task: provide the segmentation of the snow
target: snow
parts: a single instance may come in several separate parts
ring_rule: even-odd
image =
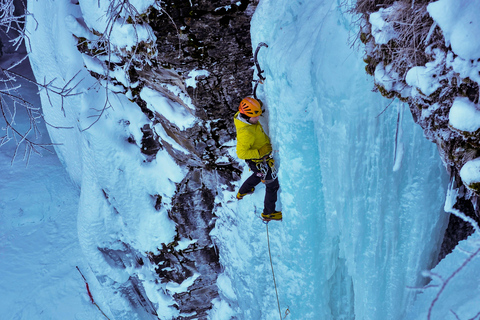
[[[397,78],[398,74],[396,72],[392,71],[392,67],[391,65],[387,65],[386,69],[382,61],[375,69],[375,73],[374,75],[376,83],[380,85],[386,89],[384,90],[390,91],[393,89],[395,81],[394,79]]]
[[[94,72],[98,74],[104,74],[106,70],[104,65],[98,58],[83,54],[82,57],[86,68],[90,71]]]
[[[209,72],[206,70],[195,70],[197,69],[190,71],[187,78],[185,82],[187,86],[187,87],[191,87],[195,89],[197,85],[197,77],[202,76],[200,77],[205,77],[209,76]]]
[[[465,185],[469,186],[470,185],[474,183],[480,183],[480,158],[476,158],[465,163],[460,171],[460,176]]]
[[[446,58],[444,53],[441,50],[437,49],[430,50],[430,47],[428,53],[434,57],[434,60],[426,63],[425,66],[419,66],[413,67],[407,72],[406,77],[406,81],[409,86],[415,87],[419,89],[422,93],[428,96],[434,93],[437,89],[441,87],[441,81],[447,79],[447,75],[440,75],[442,66]]]
[[[216,320],[231,319],[235,317],[236,313],[230,306],[228,303],[223,300],[218,299],[214,299],[213,302],[213,307],[209,315],[209,319],[214,320]]]
[[[451,45],[453,52],[466,60],[475,60],[480,58],[480,41],[477,40],[480,38],[480,21],[477,14],[480,10],[480,0],[440,0],[428,5],[427,9],[432,18],[437,22],[440,27],[445,38],[446,47]]]
[[[463,59],[459,56],[455,56],[451,51],[447,56],[447,67],[450,67],[463,78],[468,78],[477,83],[480,83],[480,63],[477,58],[477,60],[467,60]]]
[[[32,154],[27,168],[20,157],[11,165],[15,144],[11,141],[0,148],[0,166],[2,170],[0,177],[0,274],[0,310],[2,310],[2,319],[74,319],[84,320],[105,319],[96,307],[90,302],[83,279],[76,269],[76,265],[87,274],[87,269],[78,240],[76,219],[79,196],[79,189],[71,180],[54,153],[43,152],[41,157]],[[35,86],[20,80],[22,88],[21,95],[39,107],[40,102],[35,92]],[[16,124],[23,129],[29,128],[28,116],[19,108],[16,118]],[[39,125],[41,136],[37,143],[50,143],[45,125],[42,121]],[[16,70],[32,78],[27,61]],[[97,291],[92,294],[96,300],[102,298]]]
[[[181,239],[183,240],[178,241],[178,245],[176,247],[177,251],[185,250],[190,244],[193,244],[197,242],[197,240]]]
[[[118,12],[118,16],[125,19],[132,15],[139,15],[146,12],[149,7],[155,5],[155,0],[131,0],[128,2],[132,7],[122,5],[122,1],[114,0],[116,1],[104,0],[79,0],[80,7],[86,24],[89,28],[98,32],[103,33],[109,27],[109,23],[108,15],[104,14],[109,10],[110,6],[113,12]],[[122,33],[129,36],[123,40],[130,41],[135,39],[135,31],[131,27],[126,27],[121,31],[116,36]],[[112,28],[113,32],[117,32],[116,28]],[[122,25],[124,23],[116,24],[117,27]],[[119,41],[122,41],[119,36]]]
[[[157,112],[163,116],[182,130],[191,127],[195,122],[195,117],[191,113],[191,111],[178,103],[172,101],[162,94],[157,91],[147,87],[144,87],[141,92],[140,96],[143,100],[147,102],[148,108],[155,112]]]
[[[398,78],[398,73],[393,70],[393,65],[391,64],[384,66],[383,61],[376,66],[374,74],[375,84],[384,88],[388,92],[394,90],[397,92],[401,92],[402,97],[406,97],[410,96],[412,91],[410,87],[406,86],[397,80]]]
[[[477,104],[475,104],[466,97],[457,97],[453,103],[449,113],[449,125],[456,129],[463,131],[472,132],[472,133],[480,129],[480,111]]]
[[[154,45],[156,38],[150,26],[138,23],[134,24],[128,22],[128,18],[137,16],[146,12],[149,7],[154,5],[154,1],[146,0],[129,1],[128,3],[117,1],[96,1],[84,0],[79,2],[83,15],[83,19],[72,15],[67,15],[65,22],[69,32],[77,38],[82,37],[95,42],[101,42],[108,38],[111,52],[129,52],[136,51],[136,45],[143,44],[151,55],[155,55]],[[114,54],[109,54],[103,56],[99,55],[94,58],[84,55],[85,64],[88,70],[104,75],[107,73],[107,67],[100,60],[113,62],[121,60]],[[118,66],[115,72],[110,72],[109,75],[114,77],[124,85],[127,86],[128,82],[128,74]],[[114,17],[108,16],[113,12],[118,14]]]
[[[139,152],[143,136],[141,129],[149,121],[138,106],[121,93],[106,92],[84,67],[85,59],[76,47],[76,40],[69,29],[63,27],[64,16],[81,21],[85,18],[86,25],[94,29],[102,25],[96,0],[91,3],[82,0],[80,7],[70,2],[46,1],[41,2],[29,1],[29,10],[35,13],[35,20],[28,19],[32,52],[30,60],[35,76],[40,82],[53,79],[57,87],[73,87],[81,81],[72,91],[75,95],[62,99],[56,95],[46,96],[45,92],[40,93],[46,120],[56,126],[48,128],[51,140],[59,144],[55,148],[60,159],[75,182],[81,189],[76,212],[78,239],[82,253],[88,260],[86,277],[94,294],[103,297],[99,303],[111,318],[135,319],[149,317],[146,313],[130,305],[126,298],[132,278],[141,281],[149,299],[161,314],[174,316],[178,311],[171,307],[172,302],[162,286],[158,285],[154,270],[148,269],[149,262],[142,267],[131,265],[124,266],[121,256],[130,256],[129,261],[148,260],[147,253],[155,251],[163,243],[172,243],[175,233],[175,227],[168,214],[177,183],[184,178],[186,171],[178,166],[165,150],[160,150],[152,160]],[[162,98],[158,101],[150,101],[149,107],[170,117],[170,121],[182,128],[192,125],[195,119],[186,107],[172,104],[164,98],[145,91],[147,98]],[[89,69],[101,71],[103,66],[99,60],[87,60]],[[126,82],[127,76],[117,69],[114,77]],[[133,43],[133,33],[127,33],[125,43]],[[154,209],[155,199],[162,198],[160,208]],[[100,1],[100,7],[108,2]],[[76,74],[76,79],[70,80]]]
[[[115,22],[112,28],[112,31],[110,35],[110,41],[115,47],[120,48],[124,48],[128,51],[133,51],[133,47],[141,42],[150,43],[153,48],[156,39],[150,26],[134,25],[128,24],[124,22]]]
[[[422,93],[426,95],[430,95],[441,86],[439,82],[433,81],[436,74],[435,70],[427,67],[422,66],[418,66],[410,69],[407,73],[406,77],[406,81],[408,85],[416,87],[420,89]]]
[[[218,186],[216,227],[211,232],[224,269],[217,279],[220,297],[214,300],[209,319],[279,319],[267,244],[269,240],[282,314],[290,311],[290,319],[426,319],[430,313],[433,319],[474,319],[478,314],[479,235],[478,231],[432,269],[448,218],[447,212],[455,212],[451,189],[444,207],[447,177],[434,145],[428,141],[401,104],[379,115],[388,102],[370,90],[374,86],[365,74],[360,52],[352,51],[347,41],[351,19],[332,1],[261,0],[252,21],[252,43],[266,42],[270,46],[261,50],[258,57],[267,79],[257,92],[268,110],[262,120],[272,139],[281,187],[278,208],[284,211],[284,221],[268,223],[268,231],[259,218],[265,189],[261,184],[254,193],[238,203],[233,192]],[[35,13],[35,21],[28,19],[32,49],[30,61],[38,82],[51,81],[61,89],[75,76],[81,83],[74,91],[79,94],[60,101],[59,96],[41,97],[46,120],[55,126],[47,129],[59,158],[48,154],[32,159],[28,168],[16,164],[10,168],[11,145],[2,147],[0,155],[2,170],[0,189],[0,269],[4,275],[0,280],[2,319],[104,319],[100,312],[90,303],[84,283],[75,266],[83,270],[95,300],[111,319],[151,319],[127,302],[120,292],[132,274],[139,279],[162,320],[180,316],[165,291],[183,292],[197,275],[179,284],[160,284],[148,264],[118,267],[114,258],[108,259],[98,250],[104,248],[146,259],[145,253],[173,240],[175,226],[166,213],[177,184],[187,173],[162,149],[150,162],[138,151],[143,135],[140,130],[148,119],[124,94],[106,93],[84,67],[102,72],[101,61],[87,60],[77,51],[73,34],[92,37],[93,32],[107,29],[104,13],[111,1],[80,0],[80,6],[66,1],[29,1],[29,11]],[[444,56],[457,74],[478,76],[478,49],[478,1],[439,1],[429,5],[429,12],[438,23],[458,57]],[[147,88],[141,92],[149,107],[183,130],[196,124],[189,101],[182,106]],[[464,98],[456,99],[449,116],[450,124],[459,130],[473,132],[480,126],[477,105]],[[440,59],[423,68],[415,66],[407,75],[408,84],[428,93],[435,92],[438,80],[431,76]],[[371,16],[377,42],[387,41],[393,37],[383,10]],[[461,172],[463,181],[479,182],[478,158],[467,162]],[[131,27],[124,25],[117,30],[125,35],[116,45],[130,47],[139,41]],[[393,86],[387,65],[381,67],[375,80]],[[174,147],[186,153],[157,124],[155,132]],[[144,12],[155,1],[131,1],[137,11]],[[186,85],[196,88],[196,78],[205,72],[195,69]],[[152,207],[152,195],[162,196],[162,208],[157,211]],[[115,78],[125,84],[128,78],[117,68]],[[196,240],[182,239],[179,247],[186,248]],[[112,106],[103,110],[107,97]],[[245,169],[240,184],[250,173]],[[147,41],[148,28],[141,27]]]
[[[188,287],[192,285],[196,279],[201,275],[197,273],[194,274],[194,275],[190,277],[185,280],[180,284],[175,283],[171,282],[166,285],[166,290],[170,291],[172,293],[179,293],[186,292],[188,291]]]
[[[396,11],[396,6],[401,5],[400,2],[396,2],[395,4],[390,7],[386,9],[382,8],[377,12],[372,13],[369,17],[369,21],[372,26],[372,35],[374,36],[376,44],[380,45],[383,44],[387,44],[391,40],[397,38],[397,33],[394,29],[393,24],[388,21],[388,17]]]
[[[214,11],[215,12],[216,12],[223,9],[227,11],[231,9],[231,5],[227,5],[225,6],[216,8]]]

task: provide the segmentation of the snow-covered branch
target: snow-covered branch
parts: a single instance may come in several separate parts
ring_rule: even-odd
[[[11,46],[17,51],[23,43],[27,36],[25,32],[25,19],[28,14],[25,7],[21,8],[24,13],[20,15],[15,15],[15,7],[14,0],[0,0],[0,28],[9,40]]]
[[[432,320],[432,311],[435,305],[439,299],[441,295],[451,280],[469,263],[480,253],[480,248],[478,248],[478,250],[473,253],[463,262],[461,266],[454,271],[448,278],[443,281],[442,280],[442,285],[437,294],[433,300],[429,308],[428,313],[428,320]],[[475,315],[475,317],[473,319],[477,317]]]
[[[119,91],[126,92],[137,86],[131,75],[143,70],[145,66],[152,66],[151,59],[155,58],[157,54],[155,43],[156,38],[151,28],[145,20],[147,15],[139,13],[136,6],[128,0],[110,1],[104,15],[97,21],[98,25],[89,26],[91,30],[87,32],[86,38],[78,37],[79,42],[77,46],[80,51],[91,58],[86,67],[105,89],[106,93],[106,102],[101,110],[95,110],[95,115],[91,116],[95,120],[82,130],[91,128],[111,105],[108,94]],[[106,5],[98,0],[98,7]],[[100,33],[94,30],[104,30]]]
[[[45,144],[35,142],[39,137],[38,120],[44,119],[40,107],[36,106],[30,101],[22,96],[19,81],[29,82],[34,84],[41,90],[46,90],[48,98],[52,94],[60,96],[62,100],[62,112],[63,110],[63,100],[69,96],[73,96],[79,94],[73,91],[81,81],[81,79],[74,84],[71,83],[76,79],[75,75],[64,87],[58,87],[53,84],[53,80],[47,83],[41,84],[31,79],[20,73],[0,67],[0,111],[4,124],[2,129],[4,133],[0,138],[0,147],[4,145],[10,141],[14,141],[16,145],[12,158],[13,163],[22,147],[25,146],[23,159],[27,162],[27,165],[32,152],[40,155],[42,150],[52,152],[48,147],[55,145],[50,143]],[[20,111],[25,112],[30,126],[26,129],[22,130],[17,125],[15,118]],[[49,126],[60,129],[71,129],[71,127],[59,127],[49,123],[45,122]],[[34,133],[33,139],[29,136]]]
[[[23,158],[28,165],[29,160],[32,153],[41,154],[42,150],[52,152],[50,148],[53,144],[37,143],[40,133],[38,126],[38,121],[43,118],[40,107],[35,105],[21,94],[21,82],[29,82],[35,84],[39,90],[45,90],[48,96],[53,93],[62,97],[62,102],[65,97],[77,94],[73,92],[78,83],[72,85],[73,78],[62,88],[57,87],[51,82],[42,84],[30,79],[20,71],[20,66],[28,60],[28,55],[20,52],[20,48],[24,43],[27,36],[25,29],[25,20],[28,14],[22,2],[18,2],[22,7],[15,7],[14,0],[0,0],[0,28],[8,40],[8,44],[1,44],[8,46],[8,51],[15,52],[16,61],[11,61],[7,60],[0,65],[0,112],[3,125],[2,129],[3,133],[0,137],[0,147],[11,141],[15,142],[15,147],[12,157],[12,164],[23,148]],[[16,122],[16,116],[20,113],[26,114],[28,121],[28,128],[23,128]],[[18,14],[19,11],[23,13]]]

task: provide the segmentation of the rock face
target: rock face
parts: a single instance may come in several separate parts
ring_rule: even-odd
[[[480,148],[478,132],[464,132],[453,127],[449,122],[449,113],[456,99],[467,99],[473,104],[478,104],[479,96],[479,83],[462,74],[455,66],[471,64],[459,57],[453,52],[451,47],[447,47],[441,29],[428,14],[427,6],[431,1],[377,1],[357,0],[355,11],[362,15],[359,38],[365,45],[366,72],[375,78],[375,88],[386,98],[397,98],[409,105],[414,121],[422,127],[427,139],[437,144],[440,156],[448,173],[452,179],[452,187],[460,190],[455,207],[479,222],[480,210],[477,204],[480,193],[464,185],[460,176],[460,170],[466,162],[480,156]],[[460,222],[458,218],[452,216],[446,235],[440,258],[452,250],[458,241],[470,234],[472,230],[467,224]]]
[[[100,249],[106,259],[116,261],[119,268],[146,263],[154,263],[156,273],[165,292],[174,299],[173,307],[179,311],[178,319],[206,319],[213,300],[220,296],[216,281],[222,269],[210,232],[215,226],[216,197],[218,190],[233,190],[232,183],[240,178],[239,164],[229,154],[231,146],[227,143],[235,137],[233,117],[242,98],[252,94],[253,60],[250,33],[250,21],[259,0],[196,0],[161,1],[160,6],[151,6],[145,13],[139,14],[124,3],[122,8],[130,10],[126,18],[126,27],[148,24],[156,38],[156,43],[140,43],[131,50],[117,50],[112,53],[123,58],[121,62],[107,62],[108,70],[116,65],[128,70],[128,81],[112,79],[112,75],[100,75],[91,70],[91,74],[98,79],[111,81],[127,94],[130,100],[136,103],[149,120],[141,129],[143,136],[139,147],[147,162],[152,162],[159,151],[167,151],[170,157],[181,167],[188,171],[182,182],[176,184],[176,191],[171,202],[166,204],[160,195],[152,195],[152,204],[158,212],[168,207],[168,216],[175,224],[176,239],[147,254],[149,261],[144,261],[124,244],[125,250]],[[172,119],[152,108],[142,94],[144,88],[157,93],[194,115],[197,120],[196,126],[183,129]],[[132,304],[155,316],[159,316],[137,278],[131,276],[126,295]],[[100,49],[97,43],[78,36],[78,50],[84,54],[94,57]],[[184,287],[177,291],[168,291],[168,284]],[[134,145],[140,143],[130,136],[127,141]],[[164,132],[163,136],[156,133],[159,127]],[[178,146],[189,152],[179,151]]]
[[[185,0],[172,2],[162,2],[162,10],[152,9],[147,18],[156,35],[158,55],[155,66],[150,70],[135,71],[135,76],[144,86],[161,87],[176,82],[189,97],[196,108],[195,116],[202,120],[197,126],[182,133],[159,114],[148,115],[154,124],[160,122],[167,129],[170,136],[192,152],[192,158],[186,159],[172,151],[171,155],[180,163],[188,167],[189,172],[177,189],[169,216],[176,223],[177,239],[193,239],[187,248],[180,249],[177,242],[163,245],[159,252],[150,254],[151,261],[157,265],[156,271],[162,282],[175,282],[180,284],[186,279],[198,275],[186,293],[177,293],[173,296],[182,316],[177,319],[205,319],[212,306],[212,300],[218,297],[217,276],[221,269],[219,258],[209,233],[215,227],[215,196],[218,188],[232,188],[231,182],[237,180],[240,172],[234,159],[227,155],[228,147],[223,145],[235,135],[232,118],[240,100],[252,92],[253,64],[250,34],[250,21],[258,1],[203,0],[194,2]],[[148,140],[149,130],[145,127],[145,153],[155,153],[156,145],[166,145],[152,134]],[[195,80],[191,86],[184,85],[190,81]],[[143,101],[137,96],[137,102],[141,105]],[[229,159],[219,163],[220,158]]]

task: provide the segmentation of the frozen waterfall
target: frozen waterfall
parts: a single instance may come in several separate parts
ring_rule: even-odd
[[[443,209],[447,176],[438,156],[436,146],[424,138],[422,129],[414,123],[407,107],[395,101],[382,113],[390,102],[372,91],[373,85],[365,73],[361,51],[352,50],[349,45],[350,17],[342,12],[337,1],[264,1],[259,5],[252,21],[252,39],[254,48],[259,42],[268,42],[269,48],[260,50],[259,59],[267,79],[259,96],[267,104],[269,128],[279,168],[283,222],[269,222],[272,251],[282,315],[288,308],[290,319],[404,319],[406,309],[413,301],[415,291],[410,288],[425,284],[421,272],[436,263],[438,251],[448,219]],[[221,234],[224,265],[235,289],[242,319],[278,319],[279,315],[268,255],[265,227],[252,212],[261,210],[263,192],[257,192],[254,199],[231,205],[232,212],[226,212],[225,224],[217,223],[217,233]]]

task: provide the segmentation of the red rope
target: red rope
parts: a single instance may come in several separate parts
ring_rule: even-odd
[[[81,275],[85,283],[88,295],[92,303],[93,304],[94,304],[103,315],[106,319],[110,320],[106,314],[101,309],[96,302],[95,302],[90,290],[89,287],[88,283],[85,277],[77,265],[76,267],[77,269]]]
[[[95,302],[89,288],[89,286],[87,282],[85,282],[86,286],[87,292],[91,300],[92,304],[96,303]]]

